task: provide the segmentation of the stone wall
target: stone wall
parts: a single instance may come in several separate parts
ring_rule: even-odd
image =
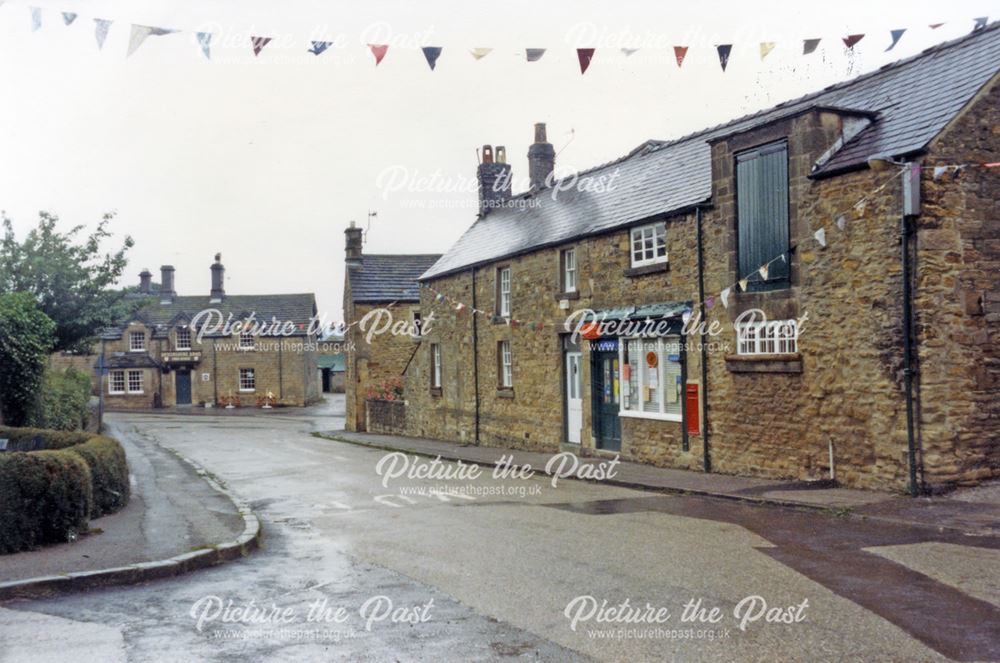
[[[366,403],[366,427],[369,432],[389,435],[406,433],[406,413],[407,409],[405,403],[400,401],[374,400],[368,399]]]

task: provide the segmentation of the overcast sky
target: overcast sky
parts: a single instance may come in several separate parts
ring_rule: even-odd
[[[580,0],[432,1],[209,0],[33,1],[42,11],[42,29],[32,33],[29,2],[9,0],[0,7],[0,203],[22,236],[43,209],[57,214],[67,223],[94,223],[105,210],[118,210],[113,231],[135,237],[126,283],[137,282],[139,270],[173,263],[180,294],[208,294],[213,253],[223,252],[229,293],[316,292],[320,308],[335,320],[341,315],[344,229],[351,219],[365,225],[368,211],[377,211],[364,251],[375,253],[437,253],[445,251],[474,220],[476,148],[485,143],[506,145],[516,180],[527,175],[526,153],[534,122],[545,121],[558,154],[556,170],[571,172],[617,158],[648,138],[670,139],[841,81],[970,31],[976,16],[1000,14],[997,0],[883,2],[846,0],[835,2],[693,2]],[[131,23],[181,29],[182,33],[151,37],[126,60]],[[114,20],[102,52],[94,44],[94,17]],[[204,59],[192,31],[214,32],[212,60]],[[597,47],[591,68],[580,76],[576,47]],[[443,46],[436,71],[430,71],[419,47]],[[720,71],[715,44],[734,44],[727,72]],[[391,44],[384,61],[376,69],[367,42]],[[249,46],[250,34],[274,37],[257,58]],[[893,51],[885,54],[891,28],[910,28]],[[867,34],[849,55],[839,39],[855,32]],[[803,38],[823,38],[819,50],[808,57],[801,54]],[[307,52],[311,39],[336,42],[319,57]],[[550,49],[539,62],[525,62],[524,47]],[[683,68],[676,67],[673,45],[690,46]],[[449,192],[415,191],[422,182],[440,182]],[[493,46],[493,53],[477,62],[467,50]],[[762,40],[778,44],[762,63],[758,52]],[[72,26],[63,25],[62,10],[80,14]],[[641,48],[628,57],[622,47]]]

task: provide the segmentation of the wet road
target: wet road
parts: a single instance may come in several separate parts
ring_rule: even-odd
[[[266,527],[265,549],[242,561],[168,581],[45,600],[7,604],[0,609],[0,661],[303,661],[418,661],[535,660],[683,661],[1000,660],[1000,542],[986,538],[958,538],[938,532],[704,498],[656,495],[604,485],[511,476],[469,478],[469,468],[409,462],[409,469],[423,468],[425,478],[387,477],[386,452],[311,437],[308,431],[336,429],[341,421],[328,409],[250,417],[113,415],[126,435],[146,435],[193,458],[254,504]]]

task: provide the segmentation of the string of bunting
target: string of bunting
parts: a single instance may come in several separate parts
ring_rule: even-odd
[[[132,24],[126,57],[132,55],[149,36],[161,36],[184,32],[178,29]],[[93,18],[95,41],[101,51],[114,20],[102,18]],[[589,69],[596,53],[597,48],[576,48],[576,54],[581,76]],[[195,42],[206,59],[212,59],[212,32],[195,31]],[[721,71],[726,71],[733,53],[734,43],[714,45]],[[420,49],[430,70],[434,71],[444,49],[440,46],[425,46]],[[272,40],[271,36],[251,35],[247,43],[256,58]],[[370,44],[366,46],[371,53],[376,67],[384,60],[391,44]],[[868,33],[857,33],[840,38],[846,52],[850,52],[866,37]],[[808,56],[816,51],[823,39],[814,37],[801,40],[801,56]],[[322,56],[334,42],[311,40],[306,51],[316,56]],[[541,60],[549,48],[524,48],[523,55],[525,61],[531,63]],[[39,31],[43,23],[43,8],[29,7],[32,32]],[[884,50],[888,52],[895,48],[909,28],[890,29],[890,42]],[[759,42],[759,58],[762,62],[779,46],[777,41]],[[677,67],[681,68],[690,49],[687,45],[672,46]],[[497,49],[490,47],[474,47],[467,51],[478,62]],[[59,12],[66,27],[73,25],[78,17],[76,12]],[[983,29],[988,25],[989,16],[973,18],[973,31]],[[610,50],[617,50],[627,58],[642,49],[624,47]],[[942,22],[927,25],[932,31],[946,24]]]
[[[504,323],[512,327],[523,327],[533,331],[541,331],[546,328],[546,323],[539,321],[529,321],[503,316],[473,307],[439,291],[428,284],[421,283],[420,287],[434,293],[434,302],[445,303],[457,314],[466,311],[489,318],[492,323]],[[759,275],[762,280],[767,281],[771,266],[778,262],[787,263],[787,252],[783,252],[762,264],[741,278],[710,296],[705,297],[704,303],[707,310],[714,308],[716,300],[720,301],[724,308],[728,308],[730,299],[734,292],[744,292],[749,289],[752,277]],[[833,227],[842,232],[847,229],[849,215],[855,213],[863,217],[867,205],[895,179],[902,176],[907,171],[900,169],[882,179],[877,186],[847,208],[829,215]],[[952,164],[925,166],[932,169],[933,179],[938,181],[949,172],[955,179],[967,168],[1000,168],[999,162]],[[822,225],[813,232],[813,238],[821,248],[827,247],[830,238],[827,233],[827,225]],[[693,309],[687,309],[683,314],[684,322],[690,317]],[[691,301],[698,303],[698,297],[690,297]]]

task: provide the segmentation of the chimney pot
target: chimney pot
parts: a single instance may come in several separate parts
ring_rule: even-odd
[[[142,272],[139,273],[140,279],[139,290],[140,294],[149,294],[151,289],[151,285],[152,273],[145,267]]]
[[[174,267],[170,265],[164,265],[160,267],[161,273],[161,288],[160,293],[161,303],[171,303],[176,295],[174,288]]]

